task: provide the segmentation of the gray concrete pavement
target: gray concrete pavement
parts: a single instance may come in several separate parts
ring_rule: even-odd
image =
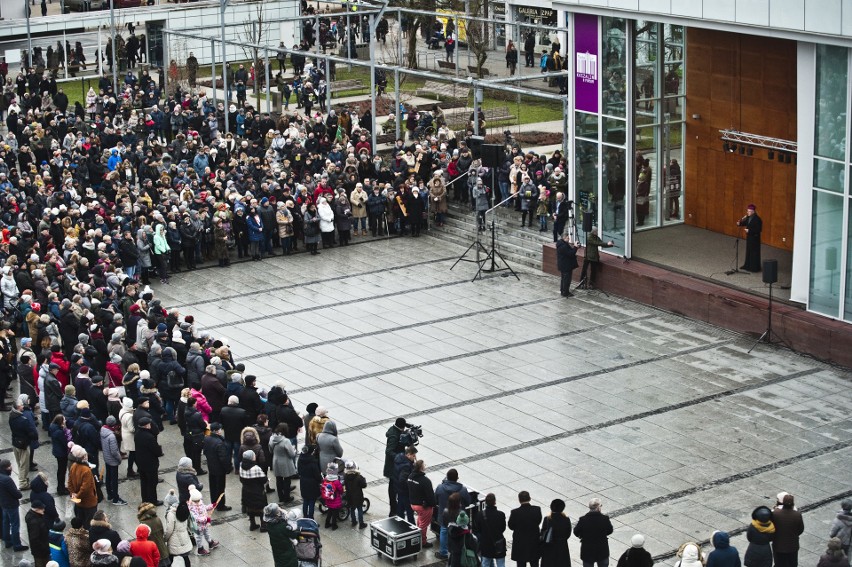
[[[743,530],[757,505],[771,505],[777,491],[790,491],[805,512],[806,532],[802,538],[801,565],[813,565],[824,548],[828,527],[841,498],[849,494],[852,437],[850,373],[779,348],[760,346],[749,355],[750,338],[614,297],[580,291],[571,299],[560,298],[557,278],[521,271],[521,279],[493,277],[471,284],[474,268],[469,263],[448,269],[464,249],[432,238],[377,240],[355,238],[356,245],[324,251],[317,257],[302,255],[177,274],[168,286],[155,286],[164,305],[194,316],[201,329],[226,337],[237,357],[267,387],[282,380],[300,410],[311,401],[326,406],[339,428],[345,458],[356,460],[369,483],[370,521],[386,516],[388,505],[382,470],[385,431],[398,415],[424,426],[420,452],[436,485],[451,466],[458,469],[461,481],[481,491],[495,493],[500,510],[515,508],[517,491],[529,490],[535,503],[546,508],[553,498],[563,498],[574,523],[592,496],[601,498],[616,527],[611,543],[614,562],[637,530],[646,535],[646,549],[671,566],[673,553],[684,541],[708,539],[713,530]],[[227,497],[234,510],[217,519],[212,531],[223,547],[192,562],[207,566],[272,565],[265,535],[248,531],[248,520],[239,511],[239,487],[234,476],[228,479]],[[357,567],[385,565],[371,549],[368,534],[346,526],[334,533],[323,532],[324,564]],[[139,482],[122,480],[120,491],[131,507],[104,506],[123,537],[134,531]],[[176,427],[166,426],[160,495],[175,484],[174,471],[182,450]],[[10,448],[8,413],[0,415],[0,446]],[[52,472],[56,465],[45,447],[35,453],[42,468]],[[569,543],[574,564],[579,564],[579,544],[573,536]],[[747,545],[741,534],[733,540],[743,554]],[[409,564],[422,565],[434,562],[431,554]],[[3,551],[2,564],[10,565],[12,555]]]

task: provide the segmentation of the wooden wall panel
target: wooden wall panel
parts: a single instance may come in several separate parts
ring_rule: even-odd
[[[729,128],[751,133],[796,141],[796,42],[785,40],[690,28],[687,33],[687,90],[686,117],[699,113],[699,121],[688,118],[685,140],[685,223],[730,235],[736,234],[735,222],[744,215],[747,204],[755,203],[764,222],[763,243],[792,251],[796,167],[794,163],[782,164],[774,159],[770,161],[766,150],[755,148],[752,156],[724,153],[719,130]]]

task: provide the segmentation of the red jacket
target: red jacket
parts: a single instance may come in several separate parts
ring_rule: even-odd
[[[51,358],[50,363],[54,363],[59,366],[59,370],[56,375],[57,380],[59,381],[63,389],[70,383],[70,376],[69,372],[70,364],[65,358],[63,352],[53,352]]]
[[[146,567],[158,567],[160,560],[160,554],[156,543],[148,540],[150,529],[147,525],[141,524],[136,528],[136,539],[130,543],[130,548],[132,556],[144,559],[146,563]]]

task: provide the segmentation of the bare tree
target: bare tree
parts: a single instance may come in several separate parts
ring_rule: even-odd
[[[246,56],[251,60],[253,65],[255,78],[254,83],[254,88],[256,99],[256,108],[260,109],[261,101],[261,90],[259,86],[265,79],[265,57],[261,56],[261,50],[257,46],[266,42],[270,32],[271,24],[265,17],[264,2],[258,2],[255,6],[255,13],[254,18],[243,23],[243,33],[239,35],[247,43],[253,45],[245,45],[241,46]]]
[[[477,71],[477,75],[482,79],[482,69],[488,57],[488,26],[485,22],[469,20],[466,23],[466,37],[468,48],[475,58],[475,64]],[[469,7],[469,15],[475,17],[484,17],[484,11],[486,0],[470,0]]]

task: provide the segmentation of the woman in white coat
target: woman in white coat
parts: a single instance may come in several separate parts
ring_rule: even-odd
[[[190,567],[189,553],[193,550],[194,546],[189,535],[188,524],[190,513],[186,502],[182,502],[176,505],[170,506],[166,512],[163,524],[164,534],[172,564],[177,565],[175,557],[183,557],[185,567]]]
[[[133,422],[133,415],[134,411],[132,398],[124,397],[122,400],[122,408],[119,412],[119,420],[121,424],[121,452],[128,453],[127,466],[127,478],[137,477],[137,473],[133,469],[135,461],[135,428]]]
[[[335,228],[334,221],[334,213],[328,201],[324,198],[320,198],[317,206],[317,210],[320,221],[319,224],[321,234],[323,249],[332,247],[334,244],[334,232]]]

